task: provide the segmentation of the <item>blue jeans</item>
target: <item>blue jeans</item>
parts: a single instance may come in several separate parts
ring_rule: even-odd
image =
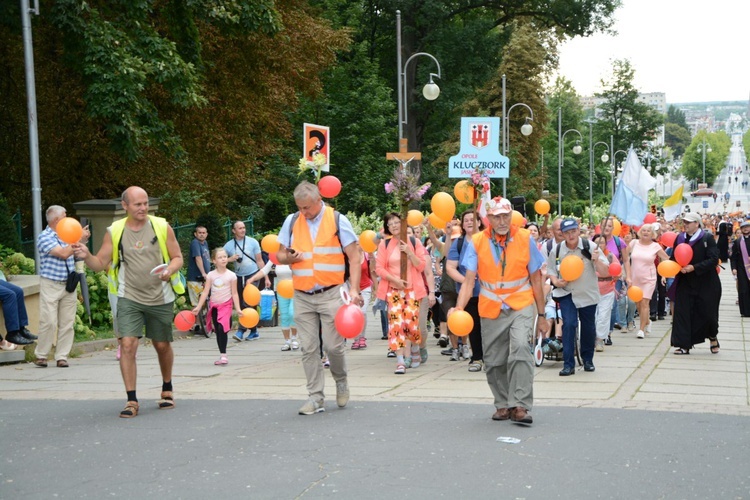
[[[625,300],[628,300],[624,295],[620,295],[625,284],[622,280],[618,280],[615,284],[616,296],[620,296],[620,298],[616,300],[611,312],[610,325],[610,331],[613,331],[615,323],[616,323],[622,326],[626,326],[625,317]]]
[[[575,368],[575,347],[576,331],[579,320],[581,325],[580,338],[580,351],[581,357],[584,362],[593,362],[594,350],[596,335],[595,319],[597,304],[585,307],[577,308],[573,302],[571,294],[558,299],[562,316],[563,326],[563,359],[565,368]]]
[[[28,319],[24,299],[24,294],[21,288],[6,281],[0,280],[0,301],[2,304],[5,326],[7,332],[17,331],[28,325]]]

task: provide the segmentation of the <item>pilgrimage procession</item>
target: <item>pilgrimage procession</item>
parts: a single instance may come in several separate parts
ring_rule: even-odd
[[[459,3],[291,1],[87,2],[23,0],[0,9],[4,75],[0,124],[5,181],[0,185],[0,418],[7,469],[0,472],[0,498],[115,496],[197,498],[213,492],[262,498],[379,497],[387,483],[416,498],[506,493],[517,499],[592,494],[603,497],[748,498],[750,475],[738,465],[749,442],[750,386],[743,318],[750,318],[750,100],[729,97],[705,82],[694,95],[665,79],[641,80],[636,54],[617,55],[586,85],[566,74],[566,42],[607,35],[637,0],[560,1],[558,6]],[[541,479],[556,466],[573,480],[555,485]],[[41,466],[57,479],[39,482]]]

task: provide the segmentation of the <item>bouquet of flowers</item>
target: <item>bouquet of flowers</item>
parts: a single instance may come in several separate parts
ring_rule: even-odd
[[[306,158],[300,158],[298,165],[300,173],[300,175],[304,174],[308,169],[313,171],[315,174],[315,183],[317,184],[320,179],[321,174],[322,170],[322,166],[326,164],[326,156],[320,153],[316,152],[313,156],[312,166],[309,164]]]
[[[490,180],[486,173],[484,169],[480,168],[476,168],[467,181],[468,184],[474,188],[478,198],[484,193],[490,191]]]
[[[407,207],[410,202],[421,200],[422,196],[429,190],[431,183],[426,183],[419,185],[418,173],[409,172],[408,169],[396,168],[390,182],[384,184],[386,193],[393,194],[398,201],[400,206]]]

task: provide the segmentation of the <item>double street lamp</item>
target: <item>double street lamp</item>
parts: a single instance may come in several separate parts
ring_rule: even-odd
[[[582,134],[576,129],[569,129],[564,132],[562,130],[562,109],[558,107],[558,215],[562,215],[562,178],[561,174],[562,170],[564,153],[564,140],[566,133],[573,132],[577,133],[580,139],[576,143],[573,148],[573,153],[577,155],[583,151],[580,143],[583,139]]]
[[[702,170],[703,174],[702,178],[703,178],[702,182],[706,184],[706,153],[711,153],[712,150],[709,144],[704,137],[701,144],[698,147],[698,151],[702,153]]]
[[[408,103],[406,85],[406,74],[409,63],[419,56],[425,56],[431,58],[435,63],[437,67],[437,73],[430,73],[429,81],[423,88],[422,93],[426,100],[436,100],[440,93],[438,85],[434,83],[433,78],[441,78],[441,72],[440,65],[436,58],[430,54],[425,52],[419,52],[410,56],[402,66],[401,31],[401,15],[398,9],[396,13],[397,37],[397,54],[398,74],[397,85],[399,122],[399,139],[404,139],[403,126],[408,122]]]
[[[502,154],[507,157],[509,148],[509,117],[510,113],[515,107],[520,106],[526,109],[530,116],[525,117],[525,123],[521,127],[520,131],[524,136],[528,136],[533,132],[533,128],[530,122],[533,121],[533,111],[530,106],[524,103],[516,103],[506,110],[506,76],[504,73],[502,76],[502,135],[501,139],[502,147]],[[503,177],[503,198],[507,198],[507,179]]]
[[[623,150],[618,150],[613,153],[611,160],[612,186],[612,196],[614,199],[614,195],[616,186],[617,172],[617,168],[616,155],[622,153],[627,157],[627,151]],[[612,139],[610,145],[611,149],[614,149],[613,144]]]

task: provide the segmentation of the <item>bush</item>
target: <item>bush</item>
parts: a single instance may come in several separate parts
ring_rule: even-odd
[[[33,259],[25,257],[22,253],[17,252],[15,249],[6,247],[0,245],[0,269],[6,277],[6,279],[14,275],[31,275],[35,274],[35,263]]]

